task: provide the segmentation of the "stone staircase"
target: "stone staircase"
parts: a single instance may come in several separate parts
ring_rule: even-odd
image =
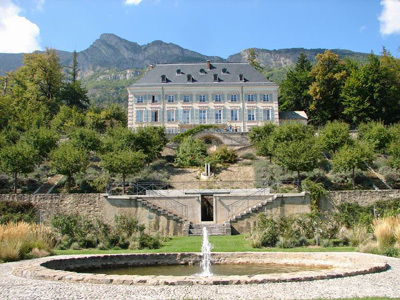
[[[229,220],[232,222],[234,222],[239,220],[249,215],[257,212],[266,206],[270,203],[274,202],[278,197],[281,197],[281,195],[277,194],[272,197],[263,201],[256,205],[236,215]]]
[[[231,235],[231,229],[230,222],[224,222],[226,223],[219,224],[211,223],[207,224],[207,223],[194,224],[190,223],[188,226],[188,232],[187,232],[189,236],[202,236],[203,234],[203,227],[206,227],[209,235],[212,236],[216,236]]]
[[[136,200],[143,205],[152,210],[158,211],[160,214],[166,216],[171,217],[179,222],[185,223],[189,221],[187,220],[181,216],[178,215],[167,210],[166,209],[159,206],[146,200],[141,198],[137,198]]]

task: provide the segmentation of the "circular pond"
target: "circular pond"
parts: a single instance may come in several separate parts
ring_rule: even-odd
[[[51,257],[35,260],[14,270],[14,274],[21,276],[38,279],[57,280],[79,282],[122,284],[175,285],[212,284],[251,284],[273,282],[315,280],[357,275],[375,272],[384,271],[389,267],[383,257],[356,253],[287,253],[277,252],[271,253],[249,252],[235,253],[212,253],[211,259],[213,268],[227,268],[229,276],[224,274],[205,277],[196,276],[196,270],[201,260],[201,253],[163,253],[141,254],[90,255]],[[174,276],[171,270],[157,274],[153,272],[149,274],[135,275],[94,274],[102,270],[131,267],[135,269],[160,269],[171,267],[176,268],[189,268],[190,274],[177,272]],[[247,270],[246,274],[235,272],[236,267]],[[276,268],[272,273],[268,273],[267,268],[272,267]],[[258,269],[252,273],[251,267]]]

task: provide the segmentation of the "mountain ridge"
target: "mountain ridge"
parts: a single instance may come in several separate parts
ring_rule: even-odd
[[[83,77],[88,75],[99,69],[115,69],[120,71],[130,69],[143,69],[147,67],[151,64],[164,63],[177,63],[204,62],[208,60],[215,62],[247,62],[248,48],[233,54],[224,59],[218,56],[208,56],[182,47],[172,43],[168,43],[158,40],[142,45],[122,38],[112,33],[103,33],[100,37],[93,42],[88,48],[82,51],[78,52],[78,63]],[[273,50],[254,48],[258,56],[257,60],[267,69],[282,68],[291,66],[295,63],[300,52],[304,52],[313,63],[316,54],[325,52],[327,49],[320,48],[316,49],[295,48],[275,49]],[[16,69],[21,66],[24,53],[14,54],[0,53],[0,74]],[[370,54],[343,49],[330,49],[342,58],[348,57],[363,61]],[[61,65],[65,66],[71,64],[72,58],[72,52],[57,50],[60,60]]]

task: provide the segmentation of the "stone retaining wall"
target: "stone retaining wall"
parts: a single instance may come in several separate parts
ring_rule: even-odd
[[[323,211],[329,211],[334,210],[336,206],[342,203],[346,202],[353,203],[357,203],[363,206],[369,205],[379,201],[392,200],[390,199],[400,198],[400,190],[381,190],[377,191],[371,190],[356,190],[352,191],[333,191],[329,192],[328,196],[320,200],[320,209]]]
[[[178,235],[182,235],[184,223],[162,214],[155,210],[149,210],[148,208],[138,204],[137,200],[109,200],[101,194],[38,194],[34,195],[20,194],[12,194],[8,195],[4,194],[0,194],[0,201],[13,201],[24,202],[28,201],[33,203],[40,213],[40,218],[43,223],[48,224],[53,216],[57,214],[73,214],[75,213],[87,216],[91,220],[99,219],[108,224],[114,224],[115,216],[122,214],[132,216],[137,218],[140,224],[146,225],[146,232],[152,233],[156,232],[162,235],[171,236]]]

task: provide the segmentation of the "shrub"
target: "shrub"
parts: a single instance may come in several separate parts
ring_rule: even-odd
[[[348,230],[346,237],[349,241],[349,244],[356,247],[366,243],[367,241],[371,239],[371,235],[369,234],[365,225],[358,224],[352,229]]]
[[[42,256],[47,253],[51,253],[54,246],[54,237],[51,229],[43,225],[31,224],[24,222],[13,223],[11,222],[7,224],[0,225],[0,260],[6,261],[10,261],[35,257]]]
[[[233,163],[237,160],[237,156],[234,150],[228,149],[226,145],[221,145],[223,146],[218,147],[218,149],[211,155],[217,163],[224,164],[229,163]]]
[[[302,189],[310,193],[311,207],[312,211],[316,211],[319,210],[319,200],[323,197],[327,195],[327,192],[324,187],[322,183],[317,183],[312,181],[308,178],[302,181]]]
[[[38,213],[34,205],[30,202],[25,202],[7,201],[5,202],[0,202],[0,224],[7,224],[10,222],[14,222],[14,223],[22,221],[29,223],[34,223],[38,221]]]
[[[203,164],[204,160],[207,155],[206,147],[204,143],[200,140],[194,139],[190,136],[185,138],[182,142],[178,148],[177,153],[175,158],[175,162],[177,165],[186,167],[189,166],[200,166]]]

